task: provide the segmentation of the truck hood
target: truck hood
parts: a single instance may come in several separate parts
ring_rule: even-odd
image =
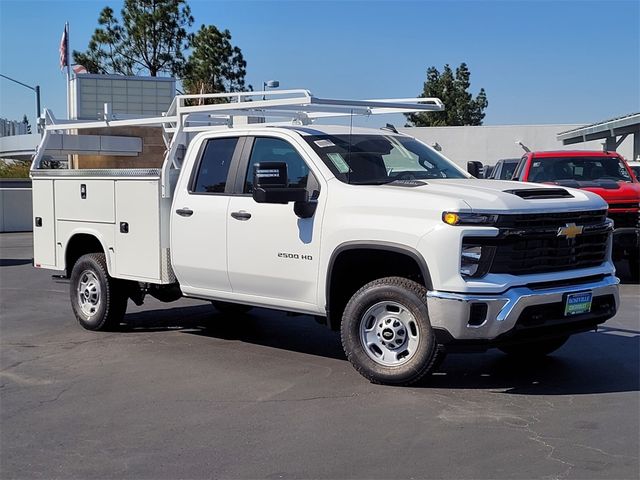
[[[452,201],[443,203],[464,202],[471,211],[488,212],[529,213],[551,211],[575,211],[605,209],[608,205],[598,196],[588,191],[549,185],[508,181],[473,179],[438,179],[426,181],[388,184],[382,188],[414,192],[425,196],[425,200],[432,201],[438,200],[426,198],[434,196]],[[554,190],[566,191],[568,195],[553,197]]]
[[[631,202],[636,202],[640,201],[640,184],[622,181],[606,180],[584,181],[580,182],[573,180],[563,180],[552,183],[564,187],[577,188],[592,192],[600,196],[609,203],[615,203],[624,201]]]

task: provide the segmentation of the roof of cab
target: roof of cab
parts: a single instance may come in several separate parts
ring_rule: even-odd
[[[535,151],[531,152],[532,156],[537,158],[552,157],[587,157],[596,156],[600,157],[605,156],[620,156],[617,152],[605,151],[596,151],[574,150],[562,150],[560,151]]]
[[[305,126],[289,125],[281,126],[273,126],[273,128],[281,128],[289,130],[293,130],[303,136],[330,135],[346,135],[350,134],[361,135],[365,134],[370,135],[390,135],[407,136],[403,134],[394,132],[388,129],[376,128],[351,127],[348,125],[311,125]]]

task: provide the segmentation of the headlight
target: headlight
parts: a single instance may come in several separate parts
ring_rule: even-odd
[[[460,272],[463,276],[467,276],[472,277],[477,273],[480,261],[482,254],[482,246],[463,246],[461,254],[461,263]]]
[[[495,251],[495,247],[487,245],[467,244],[463,243],[461,253],[460,273],[463,277],[476,278],[482,277],[489,271]]]
[[[498,215],[494,214],[474,213],[443,212],[442,217],[443,222],[452,225],[472,225],[491,226],[495,225],[498,219]]]

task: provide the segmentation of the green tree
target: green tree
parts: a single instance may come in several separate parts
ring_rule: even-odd
[[[83,65],[89,73],[119,74],[130,75],[146,74],[154,77],[163,73],[179,76],[183,73],[185,61],[184,52],[188,47],[190,36],[186,29],[194,22],[190,9],[185,0],[125,0],[120,19],[115,16],[113,9],[107,6],[101,12],[98,19],[99,26],[92,36],[85,52],[73,51],[73,59],[75,63]]]
[[[469,91],[470,85],[470,72],[465,62],[461,63],[454,73],[449,64],[445,65],[442,72],[433,66],[427,69],[426,79],[420,97],[439,97],[445,105],[445,110],[441,112],[426,112],[407,114],[408,126],[424,127],[429,126],[448,126],[481,125],[485,116],[484,110],[489,106],[485,90],[481,88],[475,99]]]
[[[202,25],[200,29],[193,37],[191,42],[192,52],[186,64],[183,85],[186,92],[193,94],[202,92],[207,93],[215,93],[245,90],[246,63],[240,49],[232,45],[230,30],[221,31],[213,25],[206,26]]]
[[[30,162],[24,161],[0,160],[0,178],[28,178],[30,170]]]

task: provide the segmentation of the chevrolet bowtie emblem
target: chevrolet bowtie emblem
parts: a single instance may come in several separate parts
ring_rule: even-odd
[[[564,236],[568,239],[574,239],[583,232],[583,226],[578,226],[574,223],[569,223],[564,227],[559,227],[558,229],[557,236]]]

